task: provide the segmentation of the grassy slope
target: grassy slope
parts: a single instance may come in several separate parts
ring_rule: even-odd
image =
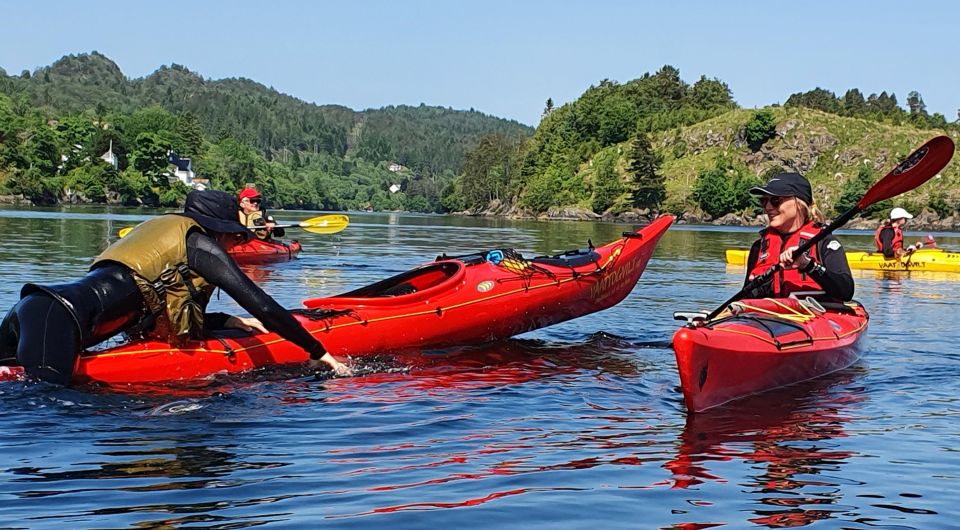
[[[857,175],[859,164],[867,164],[875,170],[878,178],[893,168],[897,162],[927,140],[944,132],[932,130],[920,130],[908,125],[897,126],[856,118],[842,117],[809,109],[770,107],[777,121],[777,136],[768,142],[756,153],[752,152],[742,139],[742,128],[755,111],[748,109],[738,109],[689,127],[664,132],[655,136],[654,145],[664,156],[663,172],[667,178],[668,197],[675,201],[688,197],[698,173],[713,166],[717,155],[725,154],[743,163],[756,175],[775,165],[801,171],[811,180],[819,203],[829,205],[838,197],[844,183]],[[960,164],[950,163],[940,177],[905,195],[904,200],[913,204],[924,204],[934,189],[945,193],[950,204],[960,203]]]

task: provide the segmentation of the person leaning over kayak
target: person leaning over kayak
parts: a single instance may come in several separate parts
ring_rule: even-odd
[[[908,220],[914,218],[911,214],[901,207],[897,207],[890,210],[889,219],[884,221],[878,228],[875,234],[875,240],[877,252],[882,252],[885,258],[889,258],[900,257],[923,247],[924,243],[921,241],[906,248],[903,247],[903,227],[907,224]]]
[[[264,210],[261,210],[262,204],[262,197],[256,188],[248,185],[245,189],[241,190],[238,195],[239,209],[239,217],[240,223],[247,227],[255,229],[254,232],[259,239],[263,240],[267,240],[273,237],[282,237],[286,234],[284,228],[275,228],[275,222],[272,216],[266,215]]]
[[[349,368],[337,361],[295,318],[247,277],[223,248],[250,237],[248,229],[237,221],[238,203],[231,194],[218,191],[192,191],[187,195],[184,212],[159,216],[140,224],[125,237],[112,244],[95,259],[88,274],[75,282],[55,285],[26,284],[21,291],[21,299],[9,312],[0,325],[0,364],[15,359],[29,375],[54,383],[68,384],[78,353],[123,331],[131,336],[146,336],[178,345],[189,339],[203,337],[206,331],[227,328],[275,332],[307,351],[313,366],[323,361],[340,375],[350,374]],[[246,318],[219,313],[204,313],[215,287],[221,288],[254,317]]]
[[[852,299],[854,291],[854,284],[845,253],[839,241],[832,236],[827,236],[807,252],[792,260],[792,253],[805,241],[810,239],[823,228],[823,215],[814,204],[811,187],[807,179],[798,173],[780,173],[771,178],[765,186],[752,188],[749,192],[760,196],[761,205],[768,218],[768,226],[760,232],[761,237],[753,245],[748,256],[746,283],[778,263],[785,268],[773,276],[771,282],[762,285],[747,296],[752,298],[773,297],[785,297],[797,291],[824,291],[828,297],[845,301]]]

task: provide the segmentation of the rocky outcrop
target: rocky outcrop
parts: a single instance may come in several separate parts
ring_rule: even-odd
[[[538,219],[575,220],[598,220],[602,217],[591,210],[585,208],[574,206],[566,206],[564,207],[551,207],[545,212],[537,216]]]
[[[14,195],[0,195],[0,204],[29,204],[30,202],[24,195],[20,194],[16,194]]]

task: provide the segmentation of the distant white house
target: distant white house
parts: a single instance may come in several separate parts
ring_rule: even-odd
[[[207,179],[196,179],[195,174],[192,170],[192,162],[190,158],[181,158],[176,152],[168,151],[168,160],[175,168],[173,174],[170,176],[171,180],[176,179],[180,181],[187,186],[194,189],[206,190]]]
[[[390,193],[395,193],[401,190],[401,186],[397,184],[392,184],[389,188],[389,190],[392,192]]]
[[[408,169],[406,167],[394,162],[395,163],[391,163],[388,167],[388,170],[395,173],[401,171]]]

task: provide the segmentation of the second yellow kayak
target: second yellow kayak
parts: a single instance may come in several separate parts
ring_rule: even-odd
[[[882,253],[850,251],[845,252],[851,269],[897,271],[960,272],[960,253],[937,248],[923,248],[900,258],[885,258]],[[749,249],[726,249],[726,262],[731,265],[745,266]]]

